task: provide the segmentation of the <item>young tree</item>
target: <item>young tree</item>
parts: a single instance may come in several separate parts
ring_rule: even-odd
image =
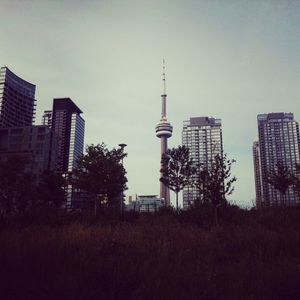
[[[300,196],[300,164],[296,164],[296,171],[294,175],[293,176],[293,188],[295,192],[298,196],[299,198]]]
[[[196,170],[193,166],[193,162],[189,155],[189,149],[184,146],[179,146],[176,148],[169,149],[162,157],[162,168],[161,170],[162,176],[159,180],[167,186],[173,191],[175,192],[176,196],[176,208],[178,211],[178,193],[186,186],[190,184],[192,179],[192,175],[195,174]]]
[[[90,145],[86,147],[86,154],[81,156],[77,161],[77,165],[72,174],[72,183],[76,187],[91,193],[95,199],[102,199],[101,205],[107,200],[108,207],[118,207],[121,192],[128,188],[126,186],[127,179],[125,175],[126,173],[121,160],[128,155],[123,152],[123,148],[108,150],[104,143],[96,145]]]
[[[278,164],[277,162],[276,168],[270,170],[268,174],[268,178],[267,179],[269,184],[271,184],[275,189],[279,191],[280,195],[281,203],[281,205],[285,205],[285,198],[286,192],[291,185],[293,184],[294,180],[293,176],[288,168],[289,167],[284,166],[280,161]]]
[[[196,188],[198,192],[198,196],[196,200],[194,201],[193,205],[194,207],[198,207],[203,204],[204,205],[208,205],[210,202],[210,197],[209,193],[210,183],[211,177],[208,168],[203,165],[199,165],[198,168],[196,175],[197,173],[197,175],[193,182],[193,186],[196,187]]]
[[[199,202],[206,205],[211,205],[214,207],[215,215],[215,222],[218,226],[218,207],[227,204],[226,196],[233,194],[234,189],[233,183],[238,179],[234,176],[232,178],[231,171],[232,165],[236,161],[233,159],[228,159],[226,154],[224,155],[216,155],[213,160],[211,160],[208,166],[204,165],[200,165],[198,169],[198,173],[195,180],[194,184],[198,190],[199,196]]]
[[[214,206],[222,205],[226,203],[226,195],[230,195],[233,193],[234,189],[233,183],[238,179],[235,176],[231,177],[231,171],[232,165],[236,161],[233,159],[228,159],[226,154],[222,156],[222,155],[217,154],[208,166],[204,165],[200,165],[198,169],[198,175],[195,180],[194,184],[198,190],[201,201],[204,204],[210,204]]]

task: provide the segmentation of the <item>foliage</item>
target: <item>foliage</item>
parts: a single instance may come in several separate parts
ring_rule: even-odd
[[[47,170],[41,175],[38,190],[39,201],[37,205],[43,207],[48,206],[46,207],[60,208],[65,198],[64,186],[66,185],[66,182],[62,175],[53,171]]]
[[[168,149],[166,153],[162,157],[162,168],[161,170],[162,176],[159,180],[167,186],[173,191],[175,192],[176,196],[176,208],[178,211],[178,194],[183,188],[191,183],[192,176],[195,172],[195,168],[193,166],[193,162],[191,158],[190,160],[189,153],[189,149],[184,146],[179,146],[176,148]]]
[[[197,189],[199,193],[200,199],[201,204],[210,204],[216,206],[226,204],[226,195],[230,195],[233,193],[234,189],[233,183],[238,179],[235,176],[231,177],[231,171],[232,165],[236,161],[233,159],[228,159],[226,154],[222,156],[218,154],[210,162],[208,166],[203,164],[199,166],[198,173],[195,180],[194,184]]]
[[[25,156],[17,155],[11,156],[6,160],[0,163],[0,213],[2,216],[6,216],[24,211],[29,207],[32,206],[34,191],[35,187],[33,177],[27,167],[29,160]]]
[[[49,170],[41,174],[38,179],[33,176],[31,169],[31,159],[23,155],[14,155],[8,157],[7,160],[0,163],[0,215],[3,217],[25,213],[36,209],[59,208],[64,200],[64,194],[63,187],[65,183],[61,175]]]
[[[295,192],[298,196],[299,198],[300,196],[300,164],[296,164],[296,171],[294,175],[293,176],[293,188]]]
[[[280,161],[278,164],[277,162],[276,168],[270,170],[267,177],[268,183],[272,185],[276,190],[278,190],[281,196],[281,205],[285,205],[284,197],[289,187],[293,184],[294,180],[293,176],[290,171],[288,167],[284,166]]]
[[[179,214],[170,210],[168,215],[159,213],[129,221],[104,224],[89,224],[71,221],[59,225],[55,222],[50,224],[25,226],[16,222],[6,227],[0,225],[0,281],[1,299],[182,299],[243,299],[247,300],[260,299],[300,299],[300,271],[298,263],[300,259],[300,208],[289,209],[287,218],[281,217],[282,209],[251,211],[242,210],[235,207],[225,206],[220,208],[220,226],[215,228],[207,214],[212,214],[212,207],[206,211],[200,210],[189,211]]]
[[[125,175],[126,173],[122,163],[123,158],[128,155],[124,153],[122,148],[109,150],[104,143],[96,145],[88,145],[86,148],[86,154],[81,156],[77,161],[77,165],[72,174],[72,183],[76,187],[91,193],[96,198],[100,198],[101,204],[107,203],[110,206],[117,206],[117,199],[125,189],[127,189],[126,185],[127,179]]]

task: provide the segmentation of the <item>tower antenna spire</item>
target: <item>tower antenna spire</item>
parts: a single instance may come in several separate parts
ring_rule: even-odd
[[[165,59],[163,59],[163,95],[166,95],[166,72]]]

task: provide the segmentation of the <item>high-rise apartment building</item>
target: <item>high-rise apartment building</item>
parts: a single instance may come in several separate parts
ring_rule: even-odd
[[[30,83],[19,77],[11,71],[6,67],[1,67],[0,70],[0,128],[11,127],[30,126],[34,123],[36,102],[35,97],[35,85]]]
[[[57,98],[53,100],[52,121],[52,128],[58,137],[58,170],[64,173],[71,171],[75,167],[77,158],[83,153],[84,143],[84,130],[85,124],[84,120],[80,115],[82,112],[73,101],[69,98]]]
[[[257,207],[264,207],[282,205],[283,200],[285,205],[298,205],[300,202],[292,187],[289,187],[283,199],[278,190],[275,189],[268,181],[268,175],[271,170],[276,170],[278,163],[288,168],[292,173],[295,172],[295,168],[296,164],[300,163],[299,152],[300,148],[299,127],[298,122],[295,121],[293,113],[285,113],[281,112],[279,113],[259,114],[257,117],[259,139],[253,143],[253,152],[256,194],[256,203]]]
[[[45,111],[43,117],[43,124],[49,126],[58,138],[57,155],[57,164],[56,166],[57,170],[65,174],[65,176],[75,168],[77,159],[83,152],[84,144],[84,132],[85,124],[84,120],[81,116],[82,111],[78,107],[70,98],[55,98],[53,101],[53,107],[52,111]],[[65,208],[76,208],[83,207],[89,199],[89,195],[84,191],[79,191],[69,184],[65,187],[66,199]]]
[[[195,166],[202,165],[209,167],[211,163],[215,156],[219,154],[223,155],[222,128],[221,123],[221,119],[217,119],[210,117],[195,117],[183,122],[182,140],[182,144],[189,148],[190,156],[193,160]],[[200,197],[199,193],[195,187],[191,186],[186,186],[183,191],[183,208],[186,209],[189,205],[193,204],[196,199]]]

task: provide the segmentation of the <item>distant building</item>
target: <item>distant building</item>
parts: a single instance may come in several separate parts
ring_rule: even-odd
[[[30,83],[19,77],[11,71],[6,67],[1,67],[0,70],[0,128],[13,127],[29,126],[33,125],[35,117],[35,105],[36,107],[35,92],[36,88],[35,85]]]
[[[52,136],[51,130],[46,126],[39,125],[39,126],[16,127],[6,128],[0,128],[0,161],[5,161],[8,157],[18,155],[25,156],[28,160],[28,172],[29,170],[33,175],[37,184],[39,182],[39,178],[42,173],[47,170],[54,170],[56,162],[56,153],[55,149],[56,145],[56,138]]]
[[[183,123],[182,140],[182,144],[189,148],[190,154],[190,158],[192,158],[195,166],[202,165],[209,167],[212,161],[217,154],[222,155],[223,151],[222,132],[221,119],[217,119],[210,117],[193,117]],[[183,208],[186,209],[193,204],[196,199],[199,199],[200,196],[197,189],[193,186],[188,186],[183,189]]]
[[[298,122],[295,121],[293,113],[285,113],[281,112],[279,113],[259,114],[257,117],[259,139],[253,143],[253,152],[256,194],[256,203],[257,207],[266,207],[280,205],[282,205],[282,199],[285,205],[291,206],[300,204],[300,200],[291,187],[287,191],[283,199],[280,194],[268,181],[268,172],[277,168],[278,164],[281,164],[288,168],[292,173],[295,172],[295,167],[297,163],[300,163],[299,152],[300,148],[299,127]]]
[[[136,200],[132,200],[132,198],[129,199],[129,204],[126,205],[125,210],[128,211],[147,212],[153,213],[154,212],[158,211],[164,204],[164,199],[159,197],[156,195],[140,195],[139,197],[138,195]]]
[[[137,200],[139,204],[139,211],[142,212],[155,212],[159,210],[164,204],[164,199],[161,198],[156,195],[140,195]]]
[[[50,110],[45,110],[43,115],[42,118],[42,125],[45,125],[51,128],[52,126],[52,111]]]
[[[137,195],[134,200],[133,197],[134,196],[129,196],[129,203],[127,204],[125,204],[125,211],[135,211],[139,212],[139,204],[137,200]]]

